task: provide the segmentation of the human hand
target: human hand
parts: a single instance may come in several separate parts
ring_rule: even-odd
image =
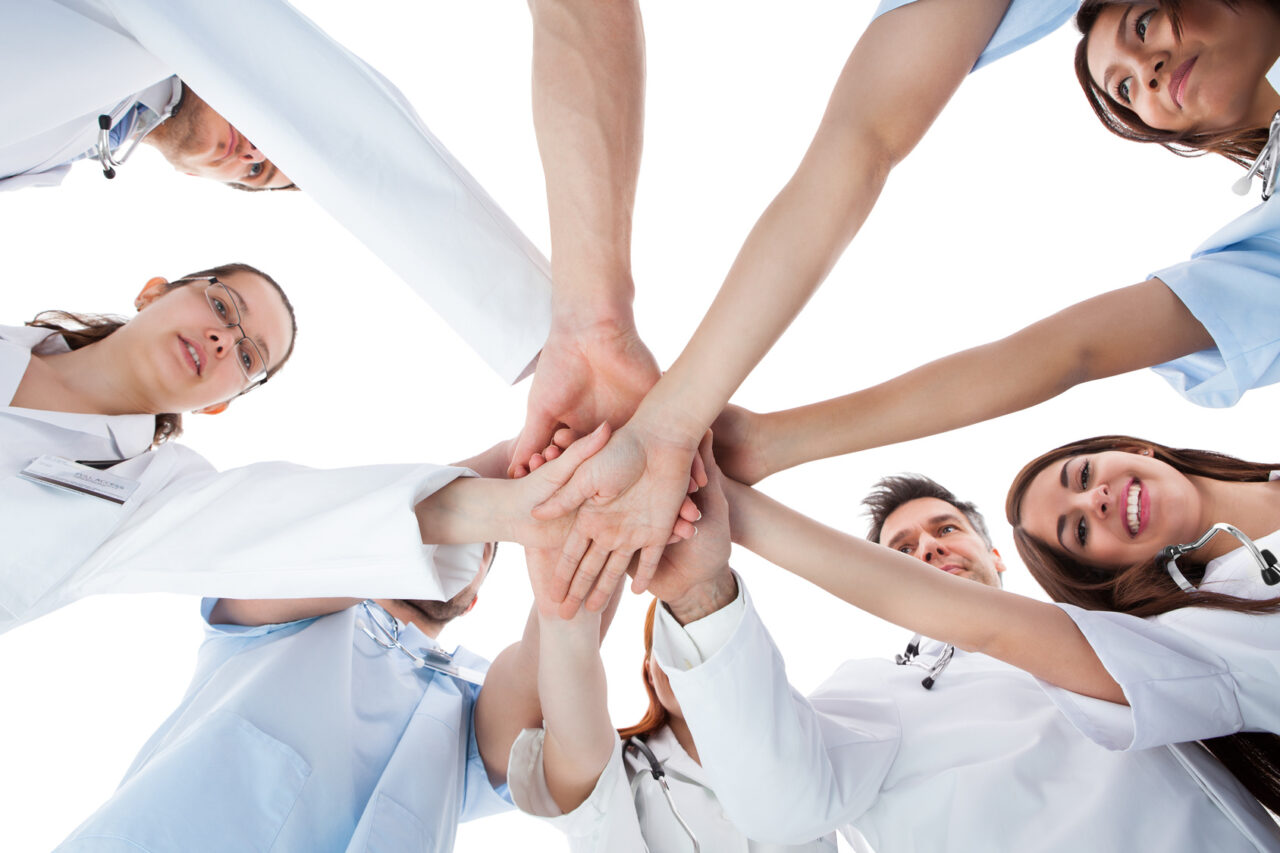
[[[564,426],[580,433],[594,429],[600,422],[609,422],[616,430],[628,421],[646,392],[655,384],[660,375],[655,360],[631,324],[602,323],[590,326],[554,325],[541,353],[528,398],[526,422],[513,450],[508,472],[510,477],[522,477],[532,470],[530,463],[534,454],[552,443],[557,427]]]
[[[705,615],[730,602],[736,594],[736,584],[729,569],[730,541],[729,509],[724,492],[723,477],[712,455],[712,438],[709,432],[699,447],[699,453],[705,463],[708,481],[706,487],[699,491],[696,499],[702,513],[697,525],[697,535],[665,549],[648,587],[650,592],[663,601],[682,624]]]
[[[656,569],[663,547],[675,537],[685,538],[694,534],[692,525],[700,513],[685,496],[692,486],[704,486],[706,481],[690,483],[690,467],[695,449],[634,422],[615,433],[605,448],[578,468],[570,481],[549,500],[534,508],[534,517],[551,521],[577,509],[577,518],[565,541],[554,575],[556,598],[562,600],[561,615],[569,618],[584,602],[591,610],[602,610],[636,551],[641,551],[632,590],[642,592]]]
[[[713,424],[715,461],[726,476],[743,484],[752,485],[774,472],[769,468],[765,455],[766,437],[763,426],[763,416],[736,405],[727,405]]]

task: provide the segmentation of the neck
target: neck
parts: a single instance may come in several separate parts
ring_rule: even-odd
[[[1202,532],[1214,523],[1223,522],[1230,523],[1251,538],[1256,539],[1280,529],[1280,481],[1258,482],[1239,482],[1215,480],[1201,477],[1191,477],[1203,497],[1203,511],[1200,519]],[[1217,536],[1197,556],[1198,561],[1208,562],[1235,549],[1239,544],[1233,537]]]
[[[155,414],[133,375],[118,368],[121,360],[109,358],[111,336],[70,352],[47,355],[33,354],[11,404],[32,409],[108,415],[131,414]]]
[[[687,724],[683,717],[669,711],[667,725],[672,731],[681,747],[694,761],[700,765],[697,749]]]
[[[430,620],[420,611],[398,600],[380,599],[376,602],[393,616],[403,622],[412,624],[428,637],[438,640],[439,635],[447,623]]]

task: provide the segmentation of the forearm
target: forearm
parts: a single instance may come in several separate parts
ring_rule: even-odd
[[[1079,384],[1167,361],[1212,345],[1212,340],[1180,301],[1159,280],[1152,280],[1107,293],[1070,307],[1005,338],[943,358],[871,388],[815,404],[765,415],[759,421],[764,444],[761,453],[770,474],[810,461],[946,432],[1034,406]]]
[[[511,500],[517,481],[464,477],[457,479],[420,501],[414,508],[423,544],[460,544],[499,541],[521,541],[518,537],[521,523],[525,521]]]
[[[617,736],[609,716],[605,673],[599,653],[600,616],[583,611],[569,621],[553,616],[540,618],[540,647],[537,682],[546,734],[544,744],[544,770],[549,791],[563,812],[572,811],[589,796],[612,753]]]
[[[849,603],[890,622],[971,651],[989,654],[1062,687],[1113,701],[1122,701],[1122,695],[1073,621],[1058,607],[947,574],[911,557],[831,529],[737,483],[726,487],[732,510],[732,528],[735,541],[764,558],[809,581]]]
[[[477,743],[490,780],[497,786],[505,782],[511,747],[522,730],[540,726],[542,719],[537,680],[539,647],[539,628],[536,613],[530,612],[522,639],[503,650],[494,661],[486,674],[485,685],[477,701],[475,716]]]
[[[643,34],[639,10],[634,0],[530,0],[533,23],[533,115],[546,181],[551,230],[553,282],[553,323],[575,327],[604,318],[630,321],[633,290],[630,272],[630,233],[642,145],[645,73]]]

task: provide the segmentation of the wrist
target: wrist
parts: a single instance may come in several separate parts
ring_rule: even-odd
[[[602,289],[595,281],[595,286],[571,287],[557,278],[557,292],[552,299],[552,334],[565,333],[577,336],[585,331],[596,330],[606,332],[612,329],[616,333],[634,330],[634,286],[629,276],[623,277],[613,277],[611,286]]]
[[[737,579],[726,564],[715,576],[692,586],[676,599],[664,601],[665,606],[678,623],[683,626],[703,618],[732,603],[738,595]]]

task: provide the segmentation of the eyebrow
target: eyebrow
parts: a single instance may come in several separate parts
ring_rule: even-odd
[[[233,295],[237,302],[242,316],[242,320],[251,316],[251,312],[242,296],[226,282],[222,282],[223,286]],[[271,360],[271,355],[270,350],[264,339],[259,336],[253,340],[262,351],[267,363],[270,364]]]
[[[1068,488],[1069,484],[1067,468],[1070,461],[1068,458],[1061,468],[1059,480],[1063,488]]]
[[[1060,515],[1057,524],[1057,539],[1064,552],[1070,552],[1063,538],[1063,534],[1066,520],[1066,515]]]
[[[929,527],[933,527],[941,524],[945,522],[959,522],[962,520],[960,515],[955,513],[943,513],[927,519],[924,526]],[[910,529],[899,531],[886,543],[886,547],[893,549],[905,538],[909,537]]]
[[[1126,37],[1127,30],[1127,20],[1133,8],[1133,5],[1126,5],[1117,29],[1115,42],[1118,46],[1122,45]],[[1109,83],[1114,71],[1114,67],[1108,67],[1103,77],[1102,86],[1103,90],[1109,92]]]

